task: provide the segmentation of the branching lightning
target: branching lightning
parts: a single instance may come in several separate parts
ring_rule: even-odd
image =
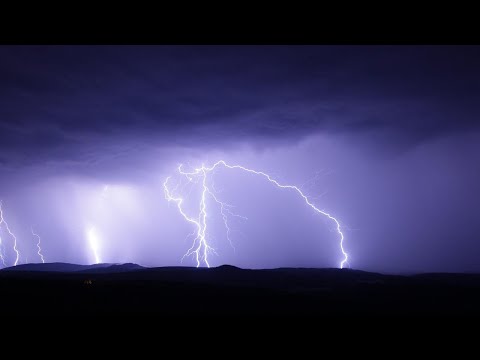
[[[248,218],[234,213],[229,209],[233,207],[234,206],[223,202],[219,201],[214,192],[210,191],[207,187],[207,191],[212,198],[213,198],[216,203],[220,205],[220,212],[222,216],[226,230],[226,236],[230,244],[235,251],[235,248],[232,241],[230,237],[231,229],[228,223],[228,215],[244,219],[244,220],[248,220]],[[214,188],[213,185],[212,188]]]
[[[20,254],[17,248],[17,239],[10,229],[7,222],[5,220],[4,215],[3,217],[2,201],[0,201],[0,227],[3,223],[5,228],[8,233],[13,239],[14,243],[13,244],[13,250],[14,250],[16,254],[16,258],[14,264],[15,267],[18,263],[20,256]],[[5,264],[4,254],[2,251],[2,256],[1,254],[3,264]]]
[[[37,253],[41,259],[42,263],[45,263],[43,253],[42,255],[41,243],[41,239],[39,235],[34,232],[33,228],[31,228],[32,235],[36,237],[38,241],[37,240],[37,244],[36,244],[38,249]]]
[[[202,189],[199,207],[199,213],[197,217],[188,216],[183,207],[184,199],[173,194],[177,189],[178,185],[171,191],[168,186],[171,177],[168,177],[163,184],[166,199],[170,202],[175,202],[180,213],[186,221],[192,223],[196,228],[196,236],[191,247],[183,257],[195,256],[198,268],[203,261],[209,268],[208,254],[216,251],[209,244],[207,238],[207,195],[220,206],[220,211],[226,228],[228,241],[233,245],[230,238],[230,228],[228,224],[228,215],[239,216],[230,211],[231,205],[221,202],[215,194],[210,188],[207,182],[207,174],[214,171],[218,166],[222,166],[228,169],[235,170],[240,170],[263,177],[278,188],[294,190],[310,208],[334,222],[336,231],[339,237],[339,243],[343,258],[340,264],[341,269],[348,263],[348,255],[344,248],[344,235],[341,229],[340,222],[333,216],[329,213],[316,207],[302,191],[297,186],[281,184],[266,173],[254,170],[238,165],[229,165],[224,160],[220,160],[210,167],[203,166],[191,172],[182,171],[182,164],[178,168],[179,174],[186,177],[189,183],[201,179]]]

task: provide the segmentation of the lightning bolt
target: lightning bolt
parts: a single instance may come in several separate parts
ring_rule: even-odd
[[[31,228],[32,235],[36,237],[38,241],[37,240],[37,244],[38,252],[37,253],[41,259],[42,263],[45,263],[44,258],[44,257],[41,252],[42,251],[41,246],[41,239],[39,235],[34,232],[33,228]]]
[[[19,260],[20,254],[17,248],[17,239],[15,235],[13,234],[4,218],[3,213],[2,205],[2,201],[0,201],[0,225],[4,223],[5,227],[6,230],[13,239],[14,240],[14,244],[13,248],[16,254],[16,258],[14,264],[15,267],[17,265]],[[2,256],[2,260],[5,265],[3,254]]]
[[[292,190],[297,193],[306,204],[317,213],[328,218],[335,224],[335,229],[338,234],[340,248],[343,258],[340,264],[340,268],[344,268],[345,264],[348,264],[348,255],[344,248],[344,235],[341,229],[340,222],[333,216],[329,213],[316,207],[302,191],[297,186],[291,185],[285,185],[280,183],[265,172],[255,170],[239,165],[229,165],[224,160],[220,160],[210,167],[203,165],[191,172],[182,171],[182,164],[178,168],[179,174],[185,176],[189,182],[193,182],[194,179],[201,178],[202,188],[200,203],[200,210],[197,218],[187,215],[182,206],[184,202],[183,198],[172,194],[178,187],[178,185],[171,191],[168,186],[170,176],[163,182],[165,196],[166,200],[175,202],[181,215],[183,216],[185,220],[195,225],[196,229],[196,236],[191,247],[183,257],[194,255],[197,263],[198,268],[202,261],[209,267],[208,254],[216,251],[208,244],[207,237],[207,210],[206,199],[208,194],[219,206],[227,231],[227,237],[231,244],[230,237],[230,229],[227,222],[227,211],[230,215],[239,216],[232,213],[228,210],[231,206],[220,201],[207,185],[207,173],[213,172],[217,167],[222,166],[228,169],[235,170],[239,170],[263,177],[278,188]]]
[[[7,266],[5,260],[4,247],[3,245],[1,235],[0,237],[0,259],[2,262],[4,267],[6,267]]]
[[[197,219],[191,217],[186,214],[183,209],[182,206],[184,200],[182,198],[173,196],[167,187],[170,177],[167,178],[164,183],[165,196],[168,201],[172,201],[176,203],[180,213],[184,218],[187,221],[193,224],[197,229],[195,238],[192,246],[187,252],[182,259],[195,253],[198,268],[202,259],[210,268],[208,260],[208,251],[214,251],[214,249],[209,246],[206,239],[206,219],[207,215],[206,210],[206,201],[205,201],[207,192],[206,181],[206,173],[204,172],[202,196],[200,202],[200,213]],[[191,178],[186,177],[191,181]]]

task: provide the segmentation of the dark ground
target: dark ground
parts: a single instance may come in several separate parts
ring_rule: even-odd
[[[187,316],[238,315],[348,316],[353,315],[480,315],[480,274],[425,274],[409,276],[385,275],[352,270],[324,269],[299,269],[245,270],[229,266],[207,269],[180,267],[154,268],[143,268],[135,264],[86,266],[56,263],[52,264],[22,265],[0,271],[0,309],[9,309],[3,315],[131,315]]]

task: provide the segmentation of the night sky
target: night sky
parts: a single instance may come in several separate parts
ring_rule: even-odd
[[[148,266],[195,265],[193,257],[181,258],[191,246],[193,227],[182,218],[175,204],[166,200],[162,183],[168,175],[178,180],[177,166],[181,163],[189,170],[221,159],[268,173],[283,184],[297,185],[317,207],[331,213],[340,221],[345,237],[344,244],[351,268],[396,273],[434,271],[480,271],[480,191],[480,47],[456,46],[0,46],[0,192],[5,220],[17,237],[21,263],[40,261],[31,227],[41,236],[44,260],[86,264],[96,262],[133,262]],[[234,206],[234,212],[249,219],[232,217],[230,224],[233,248],[226,238],[221,215],[213,202],[209,201],[209,238],[217,253],[209,256],[211,266],[227,264],[250,268],[293,267],[337,267],[342,258],[334,223],[312,211],[294,192],[276,188],[263,179],[240,171],[220,169],[215,173],[214,188],[223,201]],[[1,226],[0,235],[7,266],[13,263],[12,239]],[[198,192],[193,188],[184,206],[190,214],[198,213]],[[87,232],[94,227],[99,259],[95,259]]]

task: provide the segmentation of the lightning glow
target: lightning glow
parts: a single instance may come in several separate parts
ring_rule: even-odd
[[[37,240],[37,244],[36,244],[38,249],[37,253],[39,256],[43,264],[44,262],[45,264],[43,253],[42,255],[41,243],[41,239],[39,235],[34,232],[33,228],[31,228],[32,235],[36,237],[38,241]]]
[[[99,241],[98,236],[94,227],[90,227],[87,231],[87,238],[95,259],[95,263],[97,264],[101,263],[101,260],[99,254]]]
[[[12,237],[14,241],[13,246],[13,250],[14,250],[16,254],[16,258],[14,264],[15,267],[18,263],[20,256],[20,254],[17,248],[17,239],[10,229],[7,222],[6,222],[3,214],[2,201],[0,201],[0,227],[3,223],[6,230],[11,237]],[[3,254],[2,255],[2,261],[5,265],[5,260]]]
[[[96,227],[91,225],[86,227],[86,237],[89,244],[91,250],[94,256],[94,260],[96,264],[101,263],[100,252],[100,246],[101,240],[98,235]],[[110,185],[104,185],[100,194],[93,206],[93,211],[96,211],[107,198],[110,190]]]
[[[194,217],[188,216],[182,206],[184,202],[184,198],[173,195],[179,185],[172,190],[169,189],[168,184],[171,177],[168,177],[163,183],[166,200],[175,202],[180,213],[186,221],[192,223],[196,228],[196,236],[191,247],[183,257],[194,255],[198,268],[203,261],[209,268],[208,253],[215,252],[214,248],[209,245],[207,237],[207,195],[211,197],[216,203],[220,205],[220,211],[224,221],[227,232],[227,237],[231,244],[230,236],[230,228],[227,222],[228,217],[226,213],[236,216],[238,215],[231,213],[229,209],[231,206],[220,201],[208,185],[207,180],[207,174],[213,172],[218,166],[222,166],[228,169],[235,170],[239,170],[263,177],[278,188],[293,190],[300,196],[307,205],[317,213],[328,218],[335,224],[335,229],[339,237],[339,245],[343,258],[340,264],[340,268],[344,268],[345,264],[348,264],[348,255],[344,248],[344,235],[341,229],[340,222],[333,216],[329,213],[316,207],[302,191],[297,186],[291,185],[285,185],[272,178],[269,174],[244,167],[240,165],[229,165],[224,160],[220,160],[210,167],[203,165],[191,172],[182,171],[182,164],[178,168],[179,174],[186,177],[189,183],[195,180],[201,179],[202,189],[198,216]]]

